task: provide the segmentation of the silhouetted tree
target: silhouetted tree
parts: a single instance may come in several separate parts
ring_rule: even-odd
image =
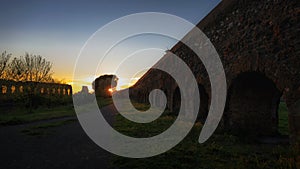
[[[10,77],[12,80],[19,81],[42,82],[51,82],[53,81],[52,74],[52,63],[46,60],[46,59],[39,55],[31,55],[27,53],[26,52],[25,56],[21,56],[18,58],[14,58],[11,63],[10,66]]]
[[[7,78],[7,71],[6,73],[7,68],[9,65],[9,61],[11,57],[11,54],[8,54],[5,50],[0,56],[0,79],[4,79]]]
[[[37,89],[39,85],[39,82],[51,82],[53,81],[52,74],[52,63],[46,60],[46,59],[39,55],[34,55],[26,53],[25,56],[20,56],[19,58],[15,57],[10,64],[9,72],[10,80],[19,81],[29,82],[28,88],[24,90],[24,98],[27,102],[26,105],[28,108],[29,112],[32,112],[34,107],[36,107],[38,103],[40,98]]]

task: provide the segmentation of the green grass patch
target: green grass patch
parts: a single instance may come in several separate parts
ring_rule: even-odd
[[[113,103],[112,98],[108,97],[109,98],[97,97],[97,101],[99,108],[101,108],[105,106],[109,105]]]
[[[40,108],[36,109],[33,113],[28,113],[27,110],[20,109],[16,109],[16,111],[8,113],[0,113],[0,125],[10,125],[26,123],[43,120],[58,118],[66,117],[75,116],[75,112],[72,105],[67,105],[69,106],[63,106],[51,108]]]
[[[33,109],[33,113],[28,113],[28,110],[24,108],[18,107],[12,108],[10,111],[6,112],[0,112],[0,125],[11,125],[27,123],[44,120],[53,119],[58,118],[75,116],[76,114],[74,110],[73,104],[69,104],[71,105],[59,106],[50,108],[44,107],[40,107],[34,110]],[[112,103],[112,99],[110,98],[99,98],[97,99],[99,108],[103,107]]]
[[[279,133],[280,133],[284,135],[289,135],[288,117],[288,112],[287,107],[285,102],[281,102],[279,105],[278,115],[279,119],[278,129]]]
[[[214,168],[231,169],[296,169],[296,160],[300,155],[300,151],[288,145],[262,144],[250,141],[245,142],[245,140],[232,135],[219,132],[214,134],[208,141],[203,144],[198,143],[198,139],[203,125],[197,121],[188,136],[176,146],[167,152],[157,156],[143,159],[134,159],[117,156],[112,157],[111,168],[130,169],[138,169],[142,168],[147,169],[155,169],[159,168],[168,169],[210,169]],[[176,117],[167,113],[158,119],[148,124],[140,124],[131,122],[120,115],[116,115],[116,121],[113,128],[126,135],[136,137],[150,137],[159,134],[167,129],[175,121]],[[280,104],[280,116],[281,132],[287,132],[287,112],[284,104]],[[141,107],[146,109],[148,105],[138,105]]]

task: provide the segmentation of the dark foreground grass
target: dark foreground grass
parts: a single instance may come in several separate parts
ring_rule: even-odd
[[[39,136],[37,137],[45,136],[49,135],[53,133],[52,129],[51,131],[50,129],[64,125],[77,121],[74,119],[66,119],[68,120],[64,120],[51,122],[44,123],[32,126],[22,130],[21,131],[23,134],[31,136]]]
[[[67,117],[71,117],[76,115],[74,108],[72,104],[68,104],[70,105],[59,106],[50,108],[44,107],[40,107],[37,109],[33,110],[33,113],[28,113],[28,110],[24,108],[18,107],[13,108],[8,112],[1,112],[0,110],[0,125],[13,125],[27,123],[38,121],[45,120],[60,118]],[[103,107],[112,103],[112,99],[110,98],[97,98],[99,108]]]
[[[26,109],[17,109],[16,107],[15,111],[8,113],[0,113],[0,125],[11,125],[27,123],[36,121],[52,119],[66,117],[75,116],[75,113],[72,105],[68,105],[66,106],[62,106],[51,108],[40,108],[36,109],[33,113],[28,113]]]
[[[159,169],[157,168],[166,169],[296,169],[296,160],[299,160],[300,156],[300,151],[288,145],[262,144],[252,141],[248,141],[244,138],[240,138],[224,133],[215,133],[208,141],[203,144],[198,144],[198,138],[201,131],[202,124],[198,121],[185,139],[175,147],[163,154],[153,157],[142,159],[133,159],[115,156],[112,159],[111,168],[130,169]],[[168,115],[163,116],[153,122],[146,124],[136,124],[124,119],[121,115],[117,115],[114,127],[117,130],[129,136],[142,137],[149,137],[160,133],[169,127],[174,121],[176,117]],[[283,133],[288,133],[287,120],[286,112],[280,112],[280,124],[281,122],[280,131]],[[285,109],[285,105],[281,105],[281,111]]]

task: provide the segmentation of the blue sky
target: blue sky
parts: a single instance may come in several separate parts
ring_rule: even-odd
[[[103,26],[108,23],[123,16],[140,12],[160,12],[172,14],[184,18],[192,23],[196,24],[220,2],[220,0],[207,0],[187,1],[171,0],[173,1],[153,0],[149,1],[133,0],[101,0],[93,1],[61,0],[54,1],[40,0],[2,0],[0,8],[0,52],[5,50],[11,53],[15,56],[19,56],[27,52],[41,55],[53,62],[54,73],[55,77],[69,81],[72,79],[73,70],[76,58],[81,48],[89,37],[96,31]],[[163,40],[162,48],[170,48],[174,42]],[[107,74],[109,71],[102,70]],[[154,61],[150,59],[149,64]],[[151,39],[147,42],[151,43]],[[154,39],[153,43],[156,43]]]

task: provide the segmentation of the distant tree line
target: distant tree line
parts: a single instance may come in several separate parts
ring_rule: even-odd
[[[33,83],[26,83],[26,88],[23,93],[16,97],[12,100],[11,98],[1,98],[1,102],[7,105],[20,105],[20,103],[26,107],[30,113],[39,106],[45,106],[43,105],[54,106],[59,105],[62,100],[63,104],[67,102],[72,102],[69,96],[66,101],[62,96],[43,96],[37,92],[38,88],[40,84],[35,82],[52,83],[56,81],[52,78],[53,73],[52,68],[52,63],[39,55],[35,55],[27,53],[23,56],[16,57],[12,57],[12,54],[5,51],[0,54],[0,79],[11,81],[31,82]]]
[[[6,51],[1,54],[0,61],[0,79],[12,80],[17,81],[22,81],[43,82],[54,82],[53,78],[52,77],[53,73],[52,68],[52,63],[41,56],[39,55],[35,55],[27,53],[26,52],[24,56],[16,57],[12,58],[12,54],[8,53]]]

